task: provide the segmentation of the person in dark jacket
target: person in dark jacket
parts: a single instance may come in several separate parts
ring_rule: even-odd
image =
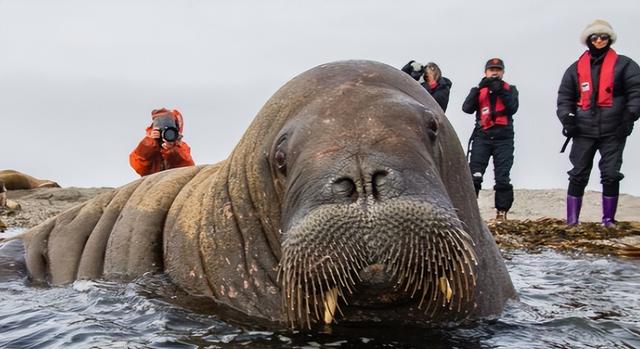
[[[493,157],[495,184],[495,207],[497,211],[496,220],[507,220],[507,214],[513,203],[513,187],[510,182],[510,171],[513,164],[514,140],[513,115],[517,112],[519,104],[518,91],[515,86],[509,84],[503,80],[504,72],[504,62],[498,58],[493,58],[488,60],[485,66],[485,75],[477,87],[473,87],[463,103],[462,110],[469,114],[475,113],[476,122],[472,138],[472,145],[469,164],[476,193],[478,195],[483,181],[483,177],[490,157]]]
[[[425,71],[425,67],[420,63],[413,60],[411,60],[401,68],[402,71],[410,75],[414,80],[419,81],[420,79],[423,75]]]
[[[440,69],[437,64],[433,62],[429,62],[425,67],[423,76],[425,81],[421,84],[432,96],[444,111],[446,111],[449,99],[450,89],[452,85],[451,81],[445,77],[443,77]]]
[[[638,119],[640,111],[640,69],[637,63],[628,57],[616,53],[611,47],[618,37],[608,22],[601,20],[597,20],[587,26],[579,39],[589,48],[565,72],[558,91],[557,106],[557,115],[563,126],[563,134],[573,140],[569,158],[573,167],[568,173],[569,181],[567,196],[567,225],[578,225],[584,191],[589,179],[596,151],[600,152],[599,168],[601,173],[603,225],[610,226],[614,224],[619,192],[619,183],[625,176],[620,172],[626,139],[632,132],[634,122]]]

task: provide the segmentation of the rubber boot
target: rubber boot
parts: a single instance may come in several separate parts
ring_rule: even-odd
[[[567,226],[576,226],[579,222],[579,218],[582,202],[583,197],[578,197],[570,195],[567,195]]]
[[[603,210],[602,224],[606,227],[611,227],[615,225],[615,216],[617,208],[618,196],[610,197],[602,195],[602,212]]]

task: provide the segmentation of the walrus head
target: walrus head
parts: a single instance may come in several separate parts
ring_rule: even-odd
[[[300,108],[284,125],[273,143],[270,158],[275,185],[282,197],[281,239],[282,249],[278,277],[282,290],[283,306],[291,324],[309,326],[314,322],[330,322],[334,320],[391,320],[422,323],[466,318],[474,308],[477,260],[474,240],[448,193],[452,190],[473,192],[468,177],[456,188],[448,188],[443,179],[452,164],[464,160],[459,145],[451,141],[452,130],[440,108],[422,91],[413,89],[403,90],[397,86],[415,87],[401,74],[395,75],[387,70],[368,70],[363,66],[319,68],[316,77],[322,81],[335,81],[332,86],[324,86]],[[463,165],[458,171],[469,173]]]

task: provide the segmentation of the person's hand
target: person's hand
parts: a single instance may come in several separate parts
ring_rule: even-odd
[[[562,121],[563,127],[562,134],[566,137],[571,138],[577,136],[579,132],[578,130],[577,121],[575,115],[572,113],[568,113],[563,117]]]
[[[629,121],[625,121],[619,125],[616,131],[616,137],[620,139],[623,139],[631,135],[634,126],[633,122]]]
[[[495,78],[490,78],[493,80],[489,82],[489,86],[488,86],[491,92],[496,93],[502,90],[503,88],[503,84],[502,80]]]
[[[481,88],[488,87],[490,82],[491,82],[491,79],[487,77],[483,77],[479,83],[478,86],[478,88]]]
[[[160,132],[158,129],[153,129],[148,135],[149,138],[158,139],[161,137]]]
[[[170,142],[164,141],[162,144],[162,148],[168,150],[169,150],[175,147],[176,143],[174,142]]]

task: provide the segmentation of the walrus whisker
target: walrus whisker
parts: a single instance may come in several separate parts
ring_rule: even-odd
[[[301,290],[302,288],[301,283],[301,279],[299,276],[297,279],[296,298],[296,303],[298,311],[298,317],[302,319],[302,309],[301,305],[302,301],[302,294]],[[302,269],[302,266],[299,266],[298,269]],[[302,264],[304,263],[300,263],[298,264]]]
[[[339,288],[337,288],[337,293],[338,297],[336,298],[336,308],[341,316],[345,316],[344,315],[340,306],[340,301],[339,303],[340,298],[339,297],[342,297],[343,301],[345,301],[345,304],[347,304],[346,301],[343,291]]]
[[[418,263],[417,258],[417,253],[415,253],[416,239],[412,238],[411,240],[412,242],[410,254],[409,267],[408,265],[407,270],[408,276],[406,281],[407,285],[405,287],[405,292],[408,292],[412,284],[416,278],[417,269]]]
[[[329,284],[329,280],[326,273],[324,264],[321,270],[322,270],[323,279],[327,288],[327,290],[331,290],[332,288],[333,287]],[[334,284],[335,286],[335,283]]]
[[[352,289],[348,286],[350,285],[348,284],[355,285],[355,283],[351,277],[351,273],[346,270],[345,269],[340,259],[338,259],[338,263],[341,269],[342,273],[342,274],[338,271],[336,266],[336,272],[340,277],[341,275],[341,281],[344,277],[343,286],[346,287],[349,292],[349,293],[353,293]],[[346,280],[348,276],[349,280]]]
[[[309,288],[308,275],[308,271],[306,267],[307,265],[308,264],[303,262],[303,270],[305,289],[305,303],[306,313],[305,317],[306,317],[307,324],[310,325],[310,320],[309,316],[310,312],[309,297]]]
[[[420,276],[419,281],[415,283],[413,290],[411,294],[412,299],[415,295],[416,291],[422,287],[422,285],[424,278],[424,266],[425,262],[424,249],[424,245],[420,243],[420,257],[419,255],[420,261]]]
[[[335,277],[333,272],[334,262],[332,258],[330,256],[328,259],[328,263],[323,265],[323,272],[324,270],[325,265],[327,270],[328,268],[329,275],[331,276],[331,280],[335,286],[339,284]]]
[[[319,314],[318,309],[317,292],[314,280],[310,277],[309,280],[309,282],[311,285],[312,292],[313,298],[314,311],[316,319],[318,320],[320,319],[320,315]]]
[[[414,246],[415,246],[413,233],[408,237],[409,243],[409,253],[408,262],[406,267],[408,276],[407,275],[406,285],[404,291],[405,292],[407,292],[411,284],[412,280],[414,276],[414,273],[412,269],[412,263],[414,260],[413,255],[414,257]]]

